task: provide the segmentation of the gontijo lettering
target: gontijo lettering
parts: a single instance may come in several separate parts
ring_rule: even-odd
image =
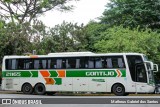
[[[86,72],[86,76],[114,76],[114,72],[110,71],[111,72]]]

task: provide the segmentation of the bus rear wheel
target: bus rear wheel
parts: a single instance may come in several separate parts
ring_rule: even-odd
[[[33,90],[32,86],[30,85],[32,84],[27,83],[23,85],[22,88],[22,92],[25,94],[32,94]]]
[[[123,96],[127,93],[125,93],[125,89],[123,85],[121,84],[115,84],[114,86],[113,84],[112,91],[113,93],[118,96]]]
[[[40,95],[44,95],[46,92],[45,86],[41,83],[40,83],[36,84],[36,86],[34,88],[34,90],[35,94]]]

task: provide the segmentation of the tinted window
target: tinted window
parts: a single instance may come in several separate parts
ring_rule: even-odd
[[[143,57],[139,56],[127,55],[127,59],[128,63],[131,76],[132,80],[136,82],[146,82],[147,81],[146,78],[146,74],[145,69],[142,58]]]
[[[14,70],[15,69],[49,69],[108,69],[121,68],[125,68],[125,66],[124,61],[122,56],[103,56],[101,57],[75,57],[57,58],[34,58],[36,59],[27,58],[21,59],[23,58],[15,59],[7,59],[6,62],[6,69]]]
[[[66,68],[70,68],[73,69],[71,68],[75,69],[76,67],[76,61],[78,63],[76,60],[76,58],[67,58],[66,61]],[[77,66],[78,68],[78,65]]]
[[[24,68],[22,69],[33,69],[34,67],[33,60],[31,59],[20,59],[24,61],[23,65],[24,63]],[[19,61],[19,60],[18,59],[18,61]]]
[[[123,56],[105,56],[107,57],[103,57],[102,64],[103,62],[102,66],[103,64],[103,68],[113,69],[114,68],[125,68],[125,64],[124,61]]]
[[[96,59],[95,57],[95,68],[102,68],[102,63],[103,59],[101,57],[97,57]]]
[[[17,64],[19,63],[15,60],[17,59],[6,59],[5,65],[6,63],[6,69],[10,69],[11,70],[12,69],[13,70],[17,69]]]

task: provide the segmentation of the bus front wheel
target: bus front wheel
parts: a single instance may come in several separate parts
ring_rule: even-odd
[[[35,94],[40,95],[44,95],[46,92],[45,86],[41,83],[40,83],[36,84],[36,86],[34,88],[34,90]]]
[[[113,84],[112,91],[113,93],[118,96],[124,96],[125,94],[125,89],[123,85],[119,83],[114,85]]]
[[[32,84],[26,83],[22,86],[22,92],[25,94],[32,94],[33,90],[32,86],[30,85]]]

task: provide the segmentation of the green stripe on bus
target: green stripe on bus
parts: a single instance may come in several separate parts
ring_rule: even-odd
[[[38,71],[5,71],[7,72],[2,72],[3,77],[38,77]]]
[[[59,74],[55,71],[49,71],[50,75],[50,77],[57,77],[58,75]]]
[[[52,78],[55,80],[55,84],[58,85],[62,84],[62,78]]]
[[[83,70],[79,72],[73,71],[66,71],[66,77],[117,77],[118,74],[117,74],[115,70]],[[119,77],[125,77],[126,75],[126,74],[125,70],[120,70],[121,72],[121,76]]]
[[[122,75],[121,77],[126,77],[126,70],[120,70]]]
[[[66,77],[126,77],[126,70],[120,70],[119,69],[120,73],[115,70],[66,70]],[[3,71],[2,73],[3,77],[38,77],[38,71]],[[57,74],[59,73],[55,71],[57,70],[50,70],[49,73],[50,73],[50,77],[56,77],[60,76]]]

